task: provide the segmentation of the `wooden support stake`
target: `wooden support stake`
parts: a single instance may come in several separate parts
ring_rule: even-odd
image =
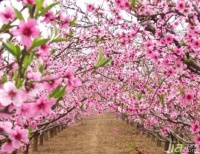
[[[52,128],[50,131],[50,138],[53,138],[54,136],[54,130]]]
[[[122,116],[122,120],[124,121],[125,120],[125,116],[123,114]]]
[[[56,128],[57,130],[58,135],[60,132],[59,127],[60,129],[60,126],[56,126],[58,127]]]
[[[137,129],[141,128],[140,127],[139,123],[138,125],[137,123]]]
[[[33,139],[33,152],[38,151],[38,135],[36,135]]]
[[[160,147],[162,146],[162,142],[158,139],[157,140],[157,146]]]
[[[153,134],[152,136],[152,141],[155,142],[156,140]]]
[[[135,129],[137,129],[137,123],[135,123],[134,126]]]
[[[54,135],[57,135],[57,127],[55,127],[54,130]]]
[[[164,151],[167,151],[169,148],[169,142],[167,140],[165,143],[165,147]]]
[[[48,141],[48,131],[44,132],[44,140],[47,141]]]
[[[63,125],[61,125],[61,131],[63,131]]]
[[[43,146],[44,136],[44,134],[41,134],[40,137],[40,146]]]
[[[149,139],[151,135],[148,131],[147,136]]]

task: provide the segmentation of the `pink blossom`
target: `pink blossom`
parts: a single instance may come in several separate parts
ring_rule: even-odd
[[[21,90],[17,89],[14,83],[9,81],[5,83],[4,82],[3,89],[0,89],[0,100],[4,100],[0,102],[3,106],[9,106],[7,105],[13,104],[18,107],[22,105],[20,104],[22,104],[24,100],[22,94],[23,96],[23,92]]]
[[[28,21],[26,22],[21,21],[19,25],[19,28],[14,30],[13,31],[13,35],[18,36],[16,35],[20,35],[24,36],[22,38],[22,42],[25,46],[30,47],[32,43],[32,42],[31,38],[35,38],[39,36],[40,34],[40,32],[38,28],[36,28],[37,22],[35,19],[28,19]]]
[[[35,128],[37,127],[37,122],[35,121],[30,121],[29,124],[30,127]]]
[[[23,129],[18,126],[17,126],[9,133],[9,137],[12,141],[12,144],[14,148],[18,149],[20,146],[21,142],[26,143],[30,142],[29,141],[28,136],[28,131],[27,129]]]
[[[197,120],[195,123],[191,124],[191,128],[190,129],[193,134],[196,133],[198,133],[200,129],[199,128],[199,122]]]
[[[87,10],[88,12],[92,12],[95,8],[94,5],[90,4],[87,5]]]
[[[165,40],[167,44],[171,44],[172,43],[174,39],[174,35],[170,34],[168,34],[165,38]]]
[[[43,96],[42,96],[35,102],[37,103],[34,103],[32,108],[34,113],[36,114],[34,115],[40,115],[38,114],[46,115],[50,113],[51,113],[52,109],[51,108],[53,105],[55,101],[52,99],[53,100],[48,100]]]
[[[30,4],[31,5],[35,4],[34,0],[24,0],[22,1],[26,4]]]
[[[75,88],[82,85],[81,81],[78,79],[74,77],[73,72],[70,68],[66,73],[64,77],[67,78],[65,80],[67,83],[67,91],[69,92],[73,90]]]
[[[78,87],[82,85],[82,83],[79,79],[75,78],[73,81],[74,83],[74,87]]]
[[[184,99],[186,102],[190,102],[193,101],[194,97],[194,94],[192,93],[186,93]]]
[[[192,40],[192,48],[196,49],[200,48],[200,40],[196,39],[194,40]]]
[[[170,76],[174,75],[175,72],[173,68],[169,68],[166,73],[168,73],[166,74]]]
[[[26,103],[22,104],[20,108],[17,109],[16,113],[21,116],[25,116],[25,117],[29,118],[34,116],[34,113],[32,109],[33,105],[33,103]]]
[[[200,145],[200,135],[199,135],[194,138],[195,143]]]
[[[11,7],[6,7],[3,12],[2,10],[0,13],[0,17],[1,21],[5,24],[9,24],[8,23],[13,21],[14,20],[16,16],[13,8]]]
[[[9,119],[13,116],[11,114],[5,113],[0,113],[0,117],[3,119]]]
[[[113,133],[115,134],[119,134],[119,130],[116,128],[114,128]]]
[[[150,40],[146,41],[144,44],[147,48],[151,47],[155,46],[154,45],[152,41]],[[151,48],[151,49],[152,49],[153,48]]]
[[[186,8],[185,5],[185,1],[179,0],[178,0],[176,4],[176,9],[181,12]]]
[[[64,16],[62,15],[64,14],[60,13],[59,17],[60,15],[61,25],[62,29],[64,27],[68,28],[66,27],[69,27],[70,23],[70,18],[68,16]]]
[[[47,43],[39,47],[39,51],[38,49],[40,55],[44,56],[48,56],[50,53],[50,45],[48,45]]]
[[[165,128],[164,127],[161,131],[161,133],[163,136],[167,136],[168,134],[168,130]]]
[[[176,54],[180,55],[183,54],[183,50],[180,48],[175,47],[173,50]]]
[[[56,80],[49,79],[49,81],[45,82],[44,83],[44,88],[46,89],[50,92],[52,92],[59,84],[60,86],[60,84],[62,80],[60,79],[54,79]],[[47,80],[48,80],[48,79],[47,78]]]
[[[10,141],[8,141],[2,145],[1,150],[3,152],[10,154],[17,149],[13,147],[12,141],[8,140]]]
[[[81,102],[76,101],[75,103],[74,101],[74,106],[76,107],[80,107],[82,105]]]
[[[63,76],[70,80],[71,80],[75,77],[73,75],[73,70],[72,69],[68,69],[70,70],[66,71],[65,76]]]
[[[43,21],[47,23],[47,24],[51,22],[51,21],[55,21],[56,18],[53,12],[51,11],[47,12],[44,16],[44,17]]]
[[[115,0],[116,5],[121,9],[123,10],[128,8],[130,6],[130,2],[126,0]]]
[[[27,76],[30,80],[39,81],[40,80],[42,75],[41,74],[40,72],[29,72],[28,71]]]
[[[11,131],[12,127],[12,123],[7,121],[3,122],[5,121],[1,121],[0,124],[0,132],[6,132],[7,133]]]

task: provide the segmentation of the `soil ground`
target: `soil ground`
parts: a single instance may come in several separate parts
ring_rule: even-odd
[[[39,146],[38,152],[31,152],[31,154],[137,154],[137,151],[131,151],[130,143],[136,145],[140,151],[144,154],[163,154],[163,150],[164,150],[163,146],[159,147],[156,146],[156,142],[152,142],[150,138],[147,138],[147,135],[141,135],[136,128],[128,124],[120,119],[117,119],[115,115],[109,114],[100,115],[95,117],[83,120],[82,124],[79,122],[75,127],[69,127],[65,129],[55,137],[50,139],[46,142],[44,142],[44,146]],[[113,129],[118,129],[119,133],[117,134],[113,133]]]

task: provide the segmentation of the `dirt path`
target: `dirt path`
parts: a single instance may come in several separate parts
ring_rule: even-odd
[[[99,119],[95,125],[94,132],[92,132],[91,137],[91,139],[89,139],[90,143],[91,146],[92,144],[92,149],[91,147],[92,151],[92,153],[97,153],[98,147],[98,135],[100,131],[99,123]]]
[[[140,135],[132,126],[128,125],[123,121],[117,119],[114,115],[108,114],[103,115],[88,119],[83,121],[83,124],[79,124],[76,126],[68,128],[63,131],[54,138],[49,140],[48,142],[45,142],[43,147],[39,147],[39,152],[35,152],[31,154],[136,154],[136,152],[131,152],[130,144],[134,144],[139,147],[143,154],[163,154],[162,150],[165,148],[161,147],[161,148],[156,147],[156,143],[147,138],[146,135]],[[113,131],[115,128],[119,130],[119,134],[114,134]]]

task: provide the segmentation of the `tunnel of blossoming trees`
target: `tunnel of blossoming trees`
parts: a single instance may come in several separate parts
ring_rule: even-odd
[[[144,131],[161,141],[169,145],[166,149],[168,153],[187,153],[192,154],[200,152],[200,20],[200,0],[95,0],[80,1],[74,0],[0,0],[0,154],[21,153],[28,154],[29,148],[38,136],[43,135],[54,128],[69,127],[75,125],[78,119],[86,119],[98,114],[107,113],[114,114],[133,126],[137,125],[139,131]]]

